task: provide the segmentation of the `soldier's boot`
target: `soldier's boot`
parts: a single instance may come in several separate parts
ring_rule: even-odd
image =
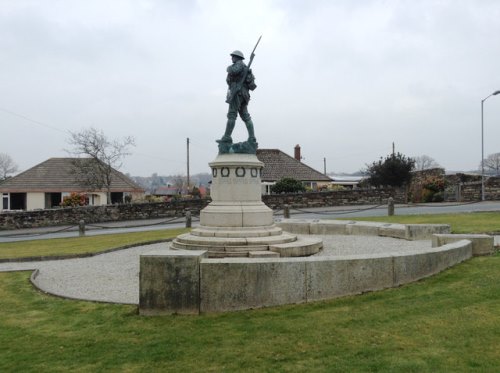
[[[231,119],[228,119],[226,126],[225,132],[221,140],[219,141],[226,142],[232,142],[232,140],[231,136],[235,126],[235,120]]]
[[[256,142],[256,140],[254,132],[254,128],[253,123],[251,119],[250,119],[245,122],[245,123],[248,133],[248,141],[251,142]]]

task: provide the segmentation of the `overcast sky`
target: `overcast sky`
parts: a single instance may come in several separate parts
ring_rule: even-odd
[[[476,170],[481,161],[481,100],[500,88],[500,1],[425,1],[345,1],[255,0],[251,1],[139,0],[0,0],[0,152],[9,154],[23,171],[49,158],[66,156],[68,133],[91,127],[102,129],[109,138],[134,137],[136,142],[132,155],[125,158],[121,171],[137,176],[186,174],[186,138],[190,138],[190,173],[209,172],[208,163],[218,155],[216,141],[224,132],[227,112],[225,70],[230,63],[229,53],[238,48],[248,57],[259,35],[263,36],[252,65],[258,87],[253,93],[249,106],[260,148],[278,148],[291,155],[296,144],[300,144],[305,163],[323,172],[324,157],[329,172],[353,172],[390,153],[394,141],[396,150],[408,156],[429,155],[448,170]],[[499,95],[488,98],[484,105],[485,155],[500,152],[500,99]],[[233,138],[236,142],[247,140],[244,124],[238,119]]]

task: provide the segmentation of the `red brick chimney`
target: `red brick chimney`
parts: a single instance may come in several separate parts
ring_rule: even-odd
[[[299,144],[297,144],[294,149],[294,158],[299,161],[301,161],[301,149]]]

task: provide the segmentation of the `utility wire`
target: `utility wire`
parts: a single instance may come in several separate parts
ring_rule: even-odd
[[[16,113],[6,109],[0,107],[0,111],[4,112],[11,115],[39,125],[53,130],[67,134],[69,133],[69,131],[61,129],[51,125],[32,119],[24,115]]]

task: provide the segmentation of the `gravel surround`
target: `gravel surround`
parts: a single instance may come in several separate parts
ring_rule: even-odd
[[[158,243],[101,254],[91,257],[59,260],[31,262],[0,263],[0,272],[9,271],[36,270],[32,276],[32,282],[42,291],[66,298],[116,303],[133,304],[139,304],[139,259],[140,255],[149,251],[160,249],[168,250],[169,243]],[[318,237],[322,238],[324,243],[324,249],[315,256],[334,256],[363,255],[401,253],[425,250],[431,248],[431,240],[410,241],[388,237],[345,235],[323,235]]]

